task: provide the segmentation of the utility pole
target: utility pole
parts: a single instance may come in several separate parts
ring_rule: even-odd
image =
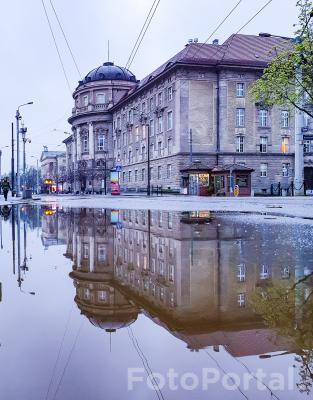
[[[19,197],[20,193],[20,142],[19,137],[20,131],[19,126],[19,122],[21,118],[21,116],[19,110],[20,108],[24,106],[33,104],[33,102],[29,102],[18,106],[18,107],[16,111],[16,117],[15,115],[16,121],[16,131],[17,151],[17,158],[16,156],[17,162],[17,170],[16,189],[16,196]]]
[[[12,150],[11,159],[11,179],[12,195],[13,197],[15,190],[15,172],[14,153],[14,124],[12,121],[11,126],[11,152]]]
[[[189,150],[190,164],[194,163],[193,162],[193,134],[192,129],[190,129],[189,134],[189,143],[190,147]]]
[[[23,144],[23,198],[25,198],[26,182],[26,144],[27,142],[30,143],[30,140],[26,138],[26,136],[27,128],[22,127],[21,129]]]

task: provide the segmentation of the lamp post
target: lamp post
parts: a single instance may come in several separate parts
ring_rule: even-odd
[[[17,170],[16,189],[16,196],[18,197],[20,194],[20,157],[19,138],[20,131],[19,126],[19,122],[21,118],[21,115],[19,109],[24,106],[33,104],[32,100],[31,102],[25,103],[21,105],[19,105],[16,111],[16,117],[15,115],[16,121],[16,127],[17,155]]]
[[[2,192],[1,184],[2,178],[2,149],[9,147],[10,146],[5,146],[1,148],[0,149],[0,195]]]
[[[147,196],[150,196],[151,194],[151,177],[150,158],[150,126],[149,124],[145,125],[147,126]]]
[[[27,138],[26,137],[27,128],[22,127],[21,129],[23,144],[23,178],[24,176],[23,185],[23,198],[25,197],[26,183],[26,143],[31,143],[31,140]]]

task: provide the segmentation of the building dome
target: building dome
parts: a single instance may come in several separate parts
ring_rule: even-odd
[[[102,65],[96,68],[89,72],[82,81],[79,81],[79,86],[87,83],[95,81],[112,80],[135,82],[137,81],[135,76],[132,72],[125,68],[116,65],[112,62],[107,62]]]

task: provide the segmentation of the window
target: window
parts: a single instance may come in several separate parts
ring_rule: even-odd
[[[154,107],[154,99],[152,96],[149,101],[149,107],[150,111],[152,111]]]
[[[163,103],[163,94],[161,91],[158,95],[158,104],[160,107]]]
[[[146,139],[146,125],[143,125],[142,128],[142,139]]]
[[[126,178],[126,174],[124,171],[122,176],[123,178],[123,183],[125,183]]]
[[[168,141],[168,147],[167,145],[168,149],[168,155],[171,155],[172,154],[173,146],[173,142],[171,138],[169,138]]]
[[[171,101],[173,98],[173,89],[172,87],[168,87],[167,90],[167,95],[168,101]]]
[[[289,128],[290,124],[290,116],[289,111],[282,111],[281,115],[282,123],[282,128]]]
[[[99,262],[103,262],[106,261],[106,246],[102,244],[99,244],[98,247],[98,260]]]
[[[268,266],[262,265],[260,275],[260,279],[263,280],[269,279],[270,275],[270,271]]]
[[[142,146],[142,160],[145,160],[146,154],[146,147],[144,146]]]
[[[268,169],[268,165],[265,163],[261,163],[260,166],[260,176],[263,177],[267,177]]]
[[[237,83],[236,88],[236,93],[237,97],[245,97],[245,84],[243,83]]]
[[[158,133],[162,133],[163,131],[163,117],[161,116],[159,117],[158,118]]]
[[[289,153],[289,138],[287,137],[283,137],[285,138],[282,138],[281,150],[283,154]]]
[[[313,152],[313,140],[304,140],[304,153],[309,153]]]
[[[139,181],[138,180],[138,170],[135,170],[135,182]]]
[[[169,164],[167,166],[167,178],[171,178],[172,170],[172,166],[173,165]]]
[[[174,265],[170,264],[169,267],[169,281],[174,282]]]
[[[140,127],[136,126],[135,131],[135,139],[137,143],[139,140],[139,128]]]
[[[146,104],[144,101],[142,104],[142,113],[145,114],[146,112]]]
[[[242,136],[237,136],[236,139],[236,152],[241,153],[245,152],[244,151],[244,137]]]
[[[129,150],[128,155],[128,162],[131,163],[132,161],[132,152],[133,151]]]
[[[170,110],[167,114],[167,130],[171,130],[173,127],[173,112],[171,111]]]
[[[83,243],[83,259],[89,259],[89,244],[87,243]]]
[[[83,141],[82,146],[83,152],[88,152],[89,148],[88,134],[85,134],[83,137]]]
[[[238,264],[237,271],[237,281],[240,282],[245,282],[246,280],[246,265],[244,264],[240,264],[239,266]]]
[[[268,110],[259,110],[259,126],[262,127],[267,127],[268,125]]]
[[[160,140],[158,143],[158,156],[162,156],[162,143]]]
[[[131,183],[132,177],[132,173],[130,170],[128,173],[128,182]]]
[[[89,100],[89,96],[88,95],[84,95],[83,98],[83,106],[86,106],[84,107],[88,106]]]
[[[236,126],[239,127],[244,127],[245,125],[245,109],[243,108],[237,108],[236,111]]]
[[[96,96],[96,103],[99,104],[105,104],[105,94],[103,93],[97,93]]]
[[[129,110],[128,115],[128,122],[131,123],[133,122],[133,114],[132,110]]]
[[[124,131],[123,136],[123,145],[124,145],[128,144],[126,142],[126,134]]]
[[[97,138],[97,150],[100,151],[104,151],[105,147],[105,135],[103,134],[99,134]]]
[[[266,137],[261,137],[260,140],[260,152],[263,153],[267,153],[268,145],[268,138]]]
[[[237,297],[237,303],[240,308],[244,308],[246,304],[246,294],[244,293],[239,293]]]
[[[158,178],[160,181],[162,174],[162,167],[160,166],[158,166],[157,175],[158,173]]]
[[[144,167],[141,171],[141,180],[144,181],[145,179],[145,171]]]
[[[109,301],[109,296],[107,291],[102,290],[98,292],[98,301],[106,303]]]
[[[153,136],[154,134],[154,120],[152,120],[154,119],[150,120],[150,136]]]
[[[289,175],[289,170],[290,164],[288,163],[283,163],[282,166],[282,176],[284,177],[288,177]]]

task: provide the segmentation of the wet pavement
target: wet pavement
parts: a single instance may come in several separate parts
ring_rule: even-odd
[[[72,208],[51,206],[17,205],[1,208],[1,234],[0,371],[1,399],[12,400],[73,399],[77,400],[128,399],[303,399],[312,396],[313,370],[313,224],[270,216],[224,215],[207,211],[177,212],[173,211]]]

